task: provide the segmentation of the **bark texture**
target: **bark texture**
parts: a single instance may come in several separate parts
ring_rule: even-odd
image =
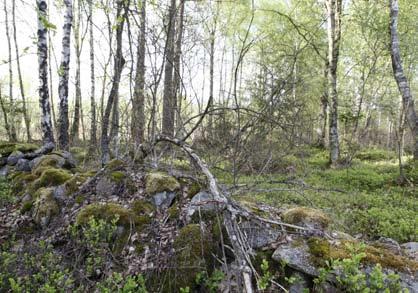
[[[168,16],[166,50],[165,57],[164,80],[163,103],[162,131],[163,134],[170,136],[174,136],[175,103],[175,97],[173,79],[174,57],[175,53],[174,50],[175,26],[176,4],[176,0],[171,0]]]
[[[339,50],[341,35],[341,22],[342,0],[327,0],[326,5],[328,20],[328,30],[327,28],[328,36],[328,94],[330,101],[329,136],[330,159],[331,165],[336,165],[340,157],[338,123],[338,103],[337,80],[337,71],[339,55]]]
[[[81,7],[80,0],[78,0],[77,5],[76,17],[74,23],[74,33],[75,49],[76,65],[75,88],[75,98],[74,113],[74,117],[73,122],[71,128],[71,140],[73,143],[79,140],[80,117],[81,107],[81,82],[80,71],[81,63],[80,59],[81,53],[80,27]]]
[[[6,35],[8,47],[8,56],[9,78],[9,114],[10,112],[9,119],[9,140],[14,142],[17,141],[17,137],[16,132],[14,120],[14,110],[15,104],[14,106],[13,84],[13,77],[12,50],[10,34],[9,29],[9,23],[7,5],[6,6],[7,1],[4,1],[5,24]]]
[[[144,0],[141,3],[141,17],[140,32],[138,36],[137,60],[136,69],[135,83],[134,88],[134,94],[132,118],[132,135],[134,140],[135,146],[139,146],[144,140],[145,118],[144,104],[145,98],[145,63],[146,21],[146,1]]]
[[[15,10],[16,4],[15,0],[12,0],[12,4],[13,36],[15,46],[16,60],[17,68],[19,83],[20,91],[22,99],[22,111],[24,119],[26,130],[27,140],[28,142],[32,141],[32,139],[30,129],[30,117],[28,114],[27,108],[25,91],[24,89],[22,76],[20,63],[19,48],[17,39],[16,16]]]
[[[61,149],[68,150],[69,146],[69,137],[68,130],[69,126],[68,109],[68,88],[69,78],[70,56],[71,49],[70,48],[71,36],[71,32],[73,16],[72,5],[72,0],[65,0],[64,4],[66,8],[65,12],[63,30],[62,47],[62,51],[61,62],[59,72],[59,104],[58,135],[58,147]]]
[[[47,32],[46,24],[47,20],[47,16],[46,12],[47,8],[47,4],[45,0],[38,0],[36,1],[38,13],[38,29],[37,34],[38,38],[37,43],[38,56],[39,70],[39,79],[40,83],[39,88],[39,100],[41,111],[41,125],[43,140],[44,143],[54,143],[54,138],[51,119],[51,115],[49,99],[48,76],[48,55]]]
[[[110,159],[109,140],[109,127],[110,117],[115,98],[116,98],[119,92],[119,84],[121,76],[122,71],[125,61],[122,55],[122,37],[125,20],[127,16],[127,8],[123,15],[122,12],[124,5],[128,5],[123,0],[119,0],[117,3],[117,7],[116,18],[118,22],[116,30],[116,50],[114,60],[114,74],[111,91],[110,92],[105,111],[103,118],[101,139],[102,163],[103,164],[107,163]]]
[[[403,69],[401,56],[400,49],[400,45],[398,33],[397,28],[398,23],[399,7],[398,0],[390,0],[390,26],[391,48],[391,52],[392,66],[395,79],[402,97],[403,106],[407,122],[413,136],[415,145],[414,148],[414,160],[418,160],[418,117],[415,110],[414,101],[406,76]]]
[[[95,55],[94,48],[94,44],[93,21],[93,0],[89,0],[88,4],[89,12],[89,30],[90,62],[90,75],[91,85],[90,102],[91,108],[90,112],[91,118],[90,141],[90,150],[95,150],[97,146],[97,129],[96,112],[95,89],[95,64],[94,59]]]

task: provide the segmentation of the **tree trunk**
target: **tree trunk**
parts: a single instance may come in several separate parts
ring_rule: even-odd
[[[9,140],[15,142],[17,141],[16,128],[15,130],[14,115],[15,117],[14,111],[14,107],[15,107],[14,103],[13,88],[13,80],[12,53],[11,40],[9,31],[9,27],[8,12],[6,4],[7,1],[4,1],[5,23],[5,27],[8,46],[8,54],[9,76],[9,104],[10,102],[9,111],[9,127],[10,131],[9,132]]]
[[[140,145],[144,140],[145,118],[144,104],[145,98],[145,64],[146,34],[146,0],[142,0],[141,5],[141,18],[140,31],[138,37],[137,60],[136,72],[134,90],[134,96],[132,118],[132,136],[134,140],[135,146]]]
[[[80,60],[81,51],[80,38],[80,27],[81,7],[80,0],[78,0],[77,5],[77,16],[74,22],[74,34],[75,42],[76,64],[75,89],[75,100],[74,113],[74,117],[71,129],[71,142],[74,143],[79,142],[80,115],[81,99],[81,90],[80,69],[80,65],[81,67]]]
[[[26,100],[25,92],[23,82],[20,63],[19,49],[17,39],[16,17],[15,12],[15,6],[16,8],[15,0],[12,0],[12,5],[13,35],[15,46],[16,59],[18,76],[21,95],[22,97],[22,111],[23,113],[26,130],[27,140],[28,142],[32,141],[32,139],[30,129],[30,118],[28,114]]]
[[[179,104],[178,99],[181,99],[181,68],[182,42],[183,36],[184,16],[184,12],[185,0],[180,0],[179,9],[179,13],[177,23],[177,36],[175,48],[174,65],[174,79],[173,84],[174,88],[173,107],[175,112],[174,119],[174,124],[178,124],[176,129],[181,129],[180,121],[181,121]]]
[[[91,95],[90,101],[91,105],[91,109],[90,113],[91,117],[90,140],[90,151],[95,151],[97,144],[97,128],[96,113],[95,90],[95,78],[94,45],[93,22],[92,17],[93,19],[93,0],[89,0],[88,4],[89,12],[89,42],[90,48],[90,63]]]
[[[59,71],[59,100],[58,139],[58,147],[64,150],[68,150],[69,146],[69,137],[68,130],[69,126],[68,109],[68,88],[69,78],[70,56],[71,31],[73,15],[72,14],[72,0],[65,0],[64,3],[66,10],[64,18],[63,32],[62,45],[62,57],[60,66]]]
[[[176,5],[176,0],[171,0],[171,4],[169,10],[168,18],[167,37],[166,45],[165,62],[164,82],[163,101],[162,133],[173,138],[174,134],[175,105],[174,100],[175,92],[174,94],[173,76],[174,48],[175,23]]]
[[[329,131],[330,162],[334,167],[338,162],[340,156],[338,126],[338,103],[337,80],[337,70],[339,54],[339,49],[341,34],[341,20],[342,0],[327,0],[326,2],[328,18],[328,81],[328,94],[331,104],[330,108]]]
[[[418,160],[418,117],[415,111],[414,100],[412,96],[408,81],[404,73],[402,63],[400,51],[399,39],[397,29],[399,9],[398,0],[390,0],[390,25],[391,47],[391,53],[392,65],[394,76],[398,86],[400,92],[402,96],[402,100],[406,118],[414,140],[414,160]]]
[[[322,148],[326,148],[326,134],[327,126],[328,106],[329,102],[328,97],[328,68],[329,66],[327,61],[325,65],[324,76],[324,84],[323,93],[320,100],[321,101],[321,105],[320,122],[320,130],[318,140],[318,146]]]
[[[38,29],[37,33],[38,37],[37,44],[38,55],[39,71],[39,79],[40,83],[39,90],[39,100],[41,111],[41,123],[42,135],[44,144],[50,143],[54,143],[54,138],[51,119],[51,115],[49,99],[48,76],[48,56],[47,33],[47,29],[45,25],[45,22],[47,18],[46,9],[47,9],[47,5],[45,0],[37,0],[38,22]]]
[[[116,30],[116,53],[114,59],[114,74],[111,91],[110,92],[105,111],[102,124],[101,145],[102,156],[101,160],[103,165],[110,160],[109,141],[109,136],[108,132],[109,128],[110,118],[112,107],[114,105],[114,101],[119,91],[119,85],[121,74],[125,61],[122,55],[122,38],[124,23],[127,16],[127,10],[125,7],[125,12],[122,16],[122,11],[124,3],[127,5],[124,0],[117,0],[117,6],[116,19],[118,20],[118,24]]]

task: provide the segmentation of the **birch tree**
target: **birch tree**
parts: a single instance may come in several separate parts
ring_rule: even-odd
[[[69,147],[69,137],[68,130],[69,126],[68,109],[68,87],[69,77],[70,57],[70,53],[71,31],[73,15],[72,14],[72,0],[64,0],[64,4],[66,8],[65,12],[63,29],[62,48],[62,57],[59,72],[59,104],[58,135],[58,144],[59,148],[67,150]]]
[[[93,21],[93,0],[88,0],[89,18],[89,37],[90,55],[89,53],[90,59],[90,74],[91,86],[90,101],[91,109],[90,113],[91,117],[90,142],[90,151],[95,150],[97,143],[97,129],[96,112],[95,89],[95,59],[94,44]]]
[[[10,34],[9,29],[9,25],[8,12],[7,8],[6,1],[4,1],[5,24],[6,35],[8,47],[8,56],[9,78],[9,115],[9,140],[14,142],[17,141],[16,128],[15,129],[14,116],[14,110],[15,104],[14,106],[13,84],[13,75],[12,52],[12,48]]]
[[[339,55],[339,50],[341,35],[341,22],[342,0],[326,0],[326,7],[328,20],[327,24],[328,42],[328,67],[327,71],[328,77],[328,94],[330,101],[329,136],[330,159],[331,165],[337,165],[340,155],[338,125],[338,103],[337,80],[337,71]]]
[[[16,1],[12,0],[12,16],[13,32],[13,36],[15,47],[16,61],[18,77],[20,90],[22,101],[22,111],[23,113],[26,130],[27,140],[28,142],[32,141],[31,133],[30,128],[31,121],[28,112],[27,107],[25,89],[24,89],[20,60],[20,53],[19,49],[17,36],[16,19]]]
[[[41,110],[41,124],[43,143],[55,143],[54,138],[51,119],[51,115],[49,99],[48,76],[48,55],[47,32],[47,26],[49,26],[47,19],[47,5],[46,0],[36,0],[37,9],[38,15],[38,29],[37,34],[38,38],[37,43],[38,56],[39,70],[39,102]]]
[[[402,97],[403,109],[405,112],[405,116],[414,139],[415,146],[414,147],[414,160],[417,161],[418,159],[418,117],[415,110],[414,101],[410,88],[409,84],[403,69],[401,56],[400,49],[400,43],[397,28],[398,23],[399,7],[398,0],[390,0],[390,35],[391,39],[390,44],[392,65],[394,77],[395,79]]]

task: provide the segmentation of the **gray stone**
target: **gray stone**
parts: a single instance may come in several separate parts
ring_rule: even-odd
[[[102,196],[108,197],[113,195],[115,190],[115,183],[105,176],[101,178],[100,178],[97,183],[96,186],[96,194]]]
[[[416,261],[418,261],[418,242],[409,242],[401,245],[400,245],[405,255],[410,258]]]
[[[161,208],[166,208],[170,207],[172,203],[176,196],[175,192],[169,192],[165,191],[163,192],[158,193],[154,195],[153,196],[153,202],[156,207]]]
[[[19,160],[20,159],[24,158],[24,154],[22,152],[18,151],[13,151],[15,152],[11,153],[7,159],[7,164],[11,166],[12,166],[16,165]]]
[[[293,241],[289,243],[282,245],[276,249],[272,256],[272,258],[280,263],[284,262],[290,267],[296,270],[311,276],[315,277],[319,275],[319,272],[316,266],[312,263],[308,245],[304,241],[301,243]]]
[[[390,251],[395,254],[400,255],[401,253],[401,248],[398,242],[393,239],[385,237],[380,237],[375,243],[379,246],[380,246]]]
[[[27,193],[25,193],[21,201],[23,204],[27,202],[31,202],[32,201],[32,197],[31,194]]]
[[[187,214],[190,218],[194,213],[199,210],[204,212],[208,212],[212,211],[221,210],[224,208],[224,204],[222,204],[218,203],[211,193],[210,193],[206,191],[201,191],[195,195],[190,202],[190,204],[187,211]]]
[[[53,191],[53,195],[56,200],[60,202],[64,202],[66,198],[65,193],[66,195],[66,190],[65,185],[62,185],[55,187]]]
[[[277,241],[277,239],[283,234],[279,230],[275,228],[268,224],[261,226],[257,224],[250,221],[246,221],[239,224],[241,231],[246,235],[249,246],[255,249],[265,247]]]
[[[31,170],[30,163],[29,165],[29,160],[22,158],[23,159],[19,159],[16,165],[16,169],[17,171],[30,172]]]
[[[7,177],[10,172],[10,167],[7,165],[6,165],[0,168],[0,176],[3,177]]]

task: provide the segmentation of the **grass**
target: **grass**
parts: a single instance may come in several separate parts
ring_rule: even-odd
[[[0,180],[0,208],[1,208],[6,205],[15,201],[15,197],[12,194],[10,190],[10,186],[6,179],[1,177]]]
[[[371,155],[367,155],[367,151],[362,152],[360,158],[355,159],[350,167],[339,169],[327,169],[327,152],[313,149],[302,159],[290,155],[292,164],[297,171],[293,174],[270,174],[262,176],[241,176],[237,182],[253,188],[243,188],[234,196],[239,200],[264,203],[279,207],[304,206],[321,209],[330,215],[333,220],[331,228],[349,233],[353,235],[359,234],[366,239],[374,239],[382,236],[392,238],[400,242],[418,241],[418,191],[416,186],[398,186],[397,181],[399,174],[397,163],[391,156],[383,151],[372,150]],[[223,184],[232,184],[231,176],[216,172]]]

